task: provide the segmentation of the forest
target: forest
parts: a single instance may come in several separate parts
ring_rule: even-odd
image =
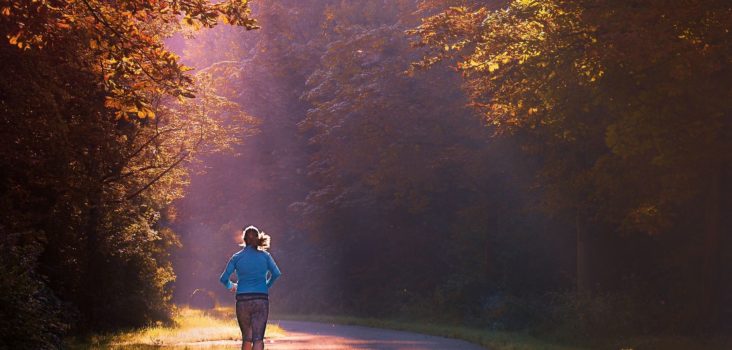
[[[284,274],[271,293],[273,313],[346,315],[463,326],[492,331],[526,332],[569,344],[611,349],[625,338],[670,336],[697,339],[724,336],[732,330],[732,4],[727,0],[640,1],[564,0],[125,0],[0,0],[0,349],[60,349],[66,337],[169,322],[176,305],[188,304],[194,291],[204,291],[222,305],[234,299],[217,281],[228,259],[239,247],[242,226],[256,225],[272,236],[272,253]]]

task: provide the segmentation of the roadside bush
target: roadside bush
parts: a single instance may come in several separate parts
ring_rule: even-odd
[[[578,294],[572,291],[529,296],[517,296],[500,293],[494,293],[482,299],[479,318],[476,322],[494,330],[527,331],[547,335],[564,340],[579,341],[589,339],[608,339],[626,336],[635,336],[667,331],[674,331],[674,316],[661,304],[652,302],[647,298],[631,293]]]
[[[69,326],[68,312],[61,303],[46,285],[42,277],[35,273],[35,266],[41,250],[41,243],[37,238],[42,236],[36,232],[26,233],[7,232],[4,228],[0,226],[0,286],[0,349],[56,349],[61,347],[61,335]]]
[[[545,298],[537,297],[520,297],[499,293],[496,293],[484,298],[481,303],[481,311],[479,323],[483,324],[494,330],[504,330],[519,331],[533,329],[538,327],[545,321],[548,310]]]
[[[643,313],[639,308],[638,302],[623,294],[608,294],[594,295],[570,293],[558,293],[547,296],[550,307],[546,322],[541,325],[541,329],[560,337],[585,338],[598,338],[613,337],[623,335],[636,334],[639,330],[638,325],[642,323]]]

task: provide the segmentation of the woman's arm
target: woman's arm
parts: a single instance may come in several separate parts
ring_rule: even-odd
[[[219,280],[227,289],[232,290],[236,285],[229,280],[229,277],[234,270],[235,269],[234,256],[232,256],[232,257],[228,262],[224,271],[221,275]]]
[[[281,276],[281,272],[276,264],[274,260],[269,253],[267,254],[268,260],[267,258],[268,269],[270,273],[270,277],[266,282],[266,287],[269,289],[277,279]]]

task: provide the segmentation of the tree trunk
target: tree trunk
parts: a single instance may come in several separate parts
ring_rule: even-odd
[[[717,320],[718,312],[717,313],[718,297],[717,290],[719,286],[714,283],[718,280],[719,254],[721,223],[721,204],[722,199],[721,192],[722,172],[720,167],[709,179],[709,184],[705,206],[705,212],[703,257],[701,291],[701,310],[703,318],[711,324]]]
[[[588,251],[586,227],[586,219],[582,211],[577,207],[576,216],[576,285],[578,294],[586,294],[590,292],[591,286],[588,262]]]
[[[102,253],[100,249],[99,225],[101,221],[101,193],[91,193],[87,221],[85,226],[85,235],[86,241],[85,248],[86,264],[85,269],[82,273],[82,288],[77,295],[82,299],[77,302],[84,317],[85,324],[84,327],[90,329],[99,326],[98,321],[102,320],[103,315],[98,315],[99,304],[100,300],[100,291],[99,286],[102,279]]]

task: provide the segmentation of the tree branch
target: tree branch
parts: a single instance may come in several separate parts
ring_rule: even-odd
[[[190,153],[187,151],[182,151],[183,155],[165,170],[159,174],[144,186],[133,193],[125,197],[128,200],[132,199],[137,196],[150,187],[161,178],[177,166],[184,160],[187,158]]]

